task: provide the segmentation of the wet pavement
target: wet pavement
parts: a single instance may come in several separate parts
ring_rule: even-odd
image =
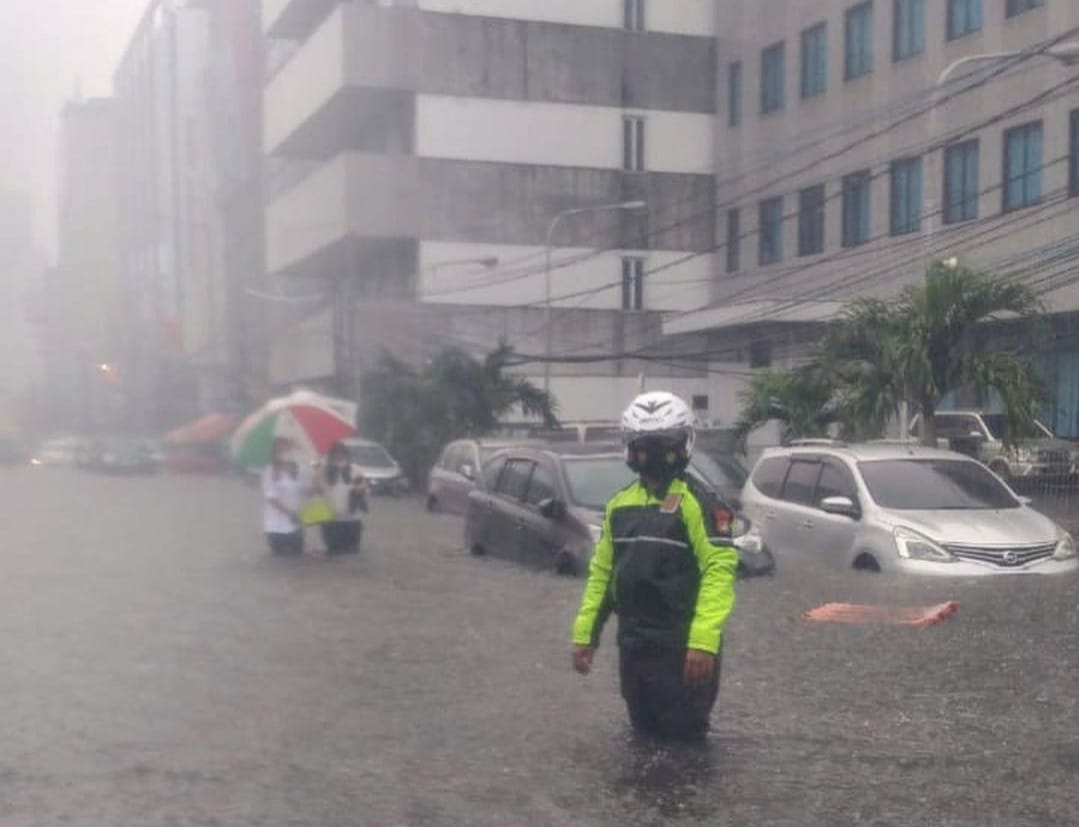
[[[728,636],[715,732],[705,748],[658,749],[627,737],[611,645],[604,646],[588,680],[571,673],[566,639],[581,583],[462,552],[458,519],[424,513],[418,500],[376,501],[359,559],[270,559],[257,528],[257,494],[234,481],[160,478],[133,480],[29,470],[0,470],[6,527],[0,584],[0,826],[284,825],[402,827],[561,825],[1059,825],[1079,824],[1079,578],[1005,577],[958,582],[822,572],[787,561],[776,578],[743,584]],[[958,616],[931,629],[807,624],[799,618],[805,608],[837,600],[918,604],[958,599]]]

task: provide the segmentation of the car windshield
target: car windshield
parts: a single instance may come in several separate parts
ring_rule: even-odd
[[[1008,415],[1003,413],[984,414],[982,418],[993,437],[999,440],[1004,440],[1009,437],[1010,424]],[[1035,421],[1034,426],[1014,435],[1012,438],[1019,439],[1039,439],[1052,438],[1052,433],[1039,422]]]
[[[634,474],[626,465],[622,457],[613,455],[600,457],[567,457],[563,459],[571,500],[576,506],[601,511],[613,494],[634,480]]]
[[[376,468],[388,468],[393,466],[393,460],[382,446],[375,444],[354,444],[349,446],[352,461],[360,466]]]
[[[746,471],[734,458],[718,454],[695,453],[692,462],[714,485],[726,485],[740,489],[744,486],[748,475]]]
[[[956,459],[898,459],[859,462],[859,468],[871,496],[876,503],[885,508],[901,510],[992,510],[1018,508],[1021,504],[985,467],[976,462]]]

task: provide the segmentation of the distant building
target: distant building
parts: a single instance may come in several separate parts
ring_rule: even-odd
[[[635,0],[413,0],[409,2],[325,2],[321,0],[265,0],[263,17],[270,59],[264,110],[267,185],[266,230],[268,285],[280,292],[326,297],[323,309],[304,312],[301,298],[287,305],[306,317],[301,326],[278,326],[271,350],[271,375],[278,384],[322,382],[352,394],[365,367],[383,346],[415,362],[450,344],[483,353],[504,338],[520,351],[542,357],[550,297],[553,353],[585,356],[580,365],[555,364],[550,384],[568,418],[610,417],[637,390],[642,370],[689,395],[706,397],[711,380],[704,370],[659,359],[643,363],[621,355],[660,342],[662,311],[683,311],[704,305],[710,296],[715,146],[716,19],[712,1],[646,2]],[[544,265],[548,230],[562,213],[552,238],[552,274],[548,293]],[[569,215],[567,211],[642,201],[648,208],[594,211]],[[542,382],[543,366],[535,361],[521,369]]]
[[[21,191],[0,189],[0,260],[4,261],[0,275],[0,286],[4,299],[0,304],[0,401],[19,397],[41,380],[42,368],[37,334],[33,326],[35,304],[45,259],[33,238],[31,203],[29,195]]]

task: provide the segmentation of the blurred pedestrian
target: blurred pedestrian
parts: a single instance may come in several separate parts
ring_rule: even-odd
[[[365,480],[353,464],[348,447],[340,442],[332,446],[318,478],[318,485],[333,510],[334,518],[320,526],[326,552],[332,555],[359,552],[363,527],[360,514],[367,511],[367,488]]]
[[[733,607],[737,553],[732,547],[711,544],[702,507],[683,476],[692,453],[695,433],[692,413],[683,400],[665,391],[640,395],[623,414],[622,431],[629,466],[640,478],[619,492],[608,503],[601,537],[593,556],[581,606],[573,631],[573,666],[581,674],[589,673],[604,622],[612,611],[619,615],[620,685],[633,729],[641,734],[676,739],[699,740],[707,735],[711,711],[718,696],[722,629]]]
[[[299,514],[309,483],[304,479],[293,451],[293,445],[290,439],[279,437],[274,439],[272,462],[263,470],[261,483],[264,500],[263,525],[270,550],[275,555],[297,555],[303,552],[303,529]]]

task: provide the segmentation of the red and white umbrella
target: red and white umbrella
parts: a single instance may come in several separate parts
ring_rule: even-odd
[[[332,398],[309,391],[298,391],[288,396],[271,400],[245,419],[233,435],[230,448],[233,458],[240,465],[248,467],[264,466],[272,462],[274,441],[278,438],[287,438],[294,443],[300,452],[313,456],[322,456],[336,443],[355,434],[356,403]]]

